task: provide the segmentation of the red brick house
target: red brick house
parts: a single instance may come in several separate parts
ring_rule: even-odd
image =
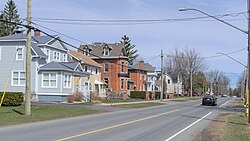
[[[130,82],[131,82],[129,87],[131,91],[146,91],[147,89],[147,69],[145,67],[144,61],[139,61],[139,63],[132,65],[129,66],[129,68]]]
[[[123,92],[127,92],[128,80],[129,78],[127,66],[128,66],[128,57],[126,57],[124,45],[123,43],[115,43],[111,44],[101,43],[94,43],[90,45],[81,45],[79,51],[83,52],[84,54],[89,56],[103,67],[100,70],[101,74],[101,78],[106,84],[107,82],[107,88],[113,92],[119,93]]]

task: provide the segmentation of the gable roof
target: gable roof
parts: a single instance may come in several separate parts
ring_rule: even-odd
[[[92,73],[89,73],[77,70],[77,67],[81,64],[77,62],[57,62],[51,61],[53,62],[49,62],[49,63],[44,65],[39,68],[39,70],[59,71],[66,71],[75,73],[79,73],[89,75]]]
[[[133,70],[131,69],[139,70],[143,70],[149,72],[155,72],[155,67],[154,67],[148,63],[144,63],[144,64],[143,68],[141,68],[139,67],[139,63],[137,63],[133,65],[129,65],[129,69]]]
[[[57,35],[53,35],[53,38],[49,36],[33,36],[32,38],[36,41],[37,41],[38,44],[45,44],[49,42],[53,39],[57,37]]]
[[[100,58],[110,57],[108,58],[113,57],[123,57],[128,58],[125,55],[126,55],[125,48],[124,49],[124,44],[122,43],[111,43],[105,44],[107,43],[101,43],[98,42],[88,45],[88,47],[93,49],[91,53],[90,52],[90,57],[93,58],[97,58],[97,56],[102,57]],[[103,49],[104,47],[108,47],[110,50],[109,56],[104,56],[103,53],[104,50]],[[84,45],[80,45],[79,49],[77,50],[80,52],[82,52],[82,49],[86,46]],[[124,55],[121,55],[122,52]]]
[[[70,56],[74,57],[75,59],[81,61],[81,63],[83,63],[94,66],[98,67],[102,67],[100,64],[93,60],[92,59],[81,52],[73,51],[75,50],[71,50],[68,52]]]
[[[15,34],[7,36],[1,37],[0,38],[0,42],[3,41],[26,41],[26,35],[22,33],[18,34]],[[36,57],[47,58],[47,55],[45,54],[44,53],[37,45],[37,41],[33,38],[32,37],[31,47],[32,51],[38,56]]]

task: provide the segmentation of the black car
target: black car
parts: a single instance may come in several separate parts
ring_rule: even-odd
[[[215,96],[211,95],[207,95],[203,97],[202,100],[202,105],[213,105],[213,106],[217,105],[217,98]]]

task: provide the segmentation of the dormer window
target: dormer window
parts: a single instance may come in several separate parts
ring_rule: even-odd
[[[109,56],[109,48],[104,48],[104,56]]]
[[[83,49],[83,53],[84,55],[89,56],[89,49]]]

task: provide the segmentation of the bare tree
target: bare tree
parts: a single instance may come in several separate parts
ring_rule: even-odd
[[[206,73],[206,78],[208,82],[211,94],[212,92],[215,93],[217,95],[225,93],[229,93],[229,88],[230,80],[224,73],[217,70],[212,70]]]
[[[182,78],[183,83],[185,92],[189,92],[190,86],[191,86],[190,83],[191,74],[194,76],[198,75],[198,73],[203,72],[206,68],[206,66],[204,58],[200,56],[200,55],[195,49],[191,49],[181,50],[175,49],[174,52],[171,52],[167,54],[167,58],[165,60],[165,71],[170,75],[172,75],[179,74]]]

